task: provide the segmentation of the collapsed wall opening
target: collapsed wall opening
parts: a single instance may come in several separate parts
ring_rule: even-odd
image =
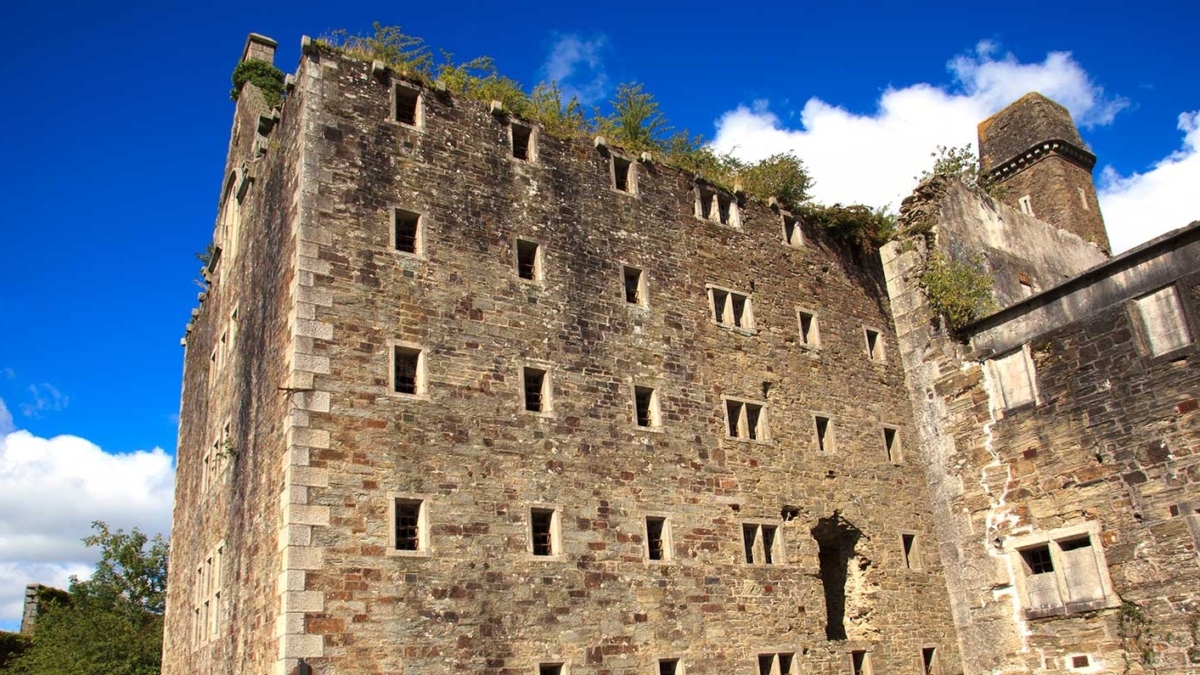
[[[836,512],[832,516],[820,519],[810,532],[817,542],[820,572],[824,593],[827,619],[826,624],[826,636],[828,640],[847,640],[845,624],[848,573],[850,561],[857,556],[855,547],[863,533]]]

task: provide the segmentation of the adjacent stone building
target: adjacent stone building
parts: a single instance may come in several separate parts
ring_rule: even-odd
[[[1038,669],[1111,670],[1126,650],[1114,638],[1122,601],[1136,601],[1157,629],[1187,630],[1197,569],[1188,458],[1196,446],[1196,372],[1190,335],[1150,326],[1144,317],[1196,316],[1194,228],[1108,262],[1102,226],[1040,192],[1081,182],[1078,133],[1049,100],[1026,97],[1051,113],[1033,135],[1006,131],[1005,112],[985,124],[995,166],[1012,166],[1008,151],[1048,134],[1065,143],[1011,173],[1032,194],[1033,215],[996,203],[958,184],[926,183],[908,207],[929,217],[927,236],[890,244],[879,259],[860,255],[792,215],[608,144],[561,140],[504,113],[308,42],[281,108],[273,108],[254,84],[243,85],[236,107],[207,289],[187,335],[164,657],[164,673],[437,673],[638,675],[1025,672]],[[953,336],[932,322],[919,277],[931,245],[965,260],[985,253],[1001,309]],[[1032,382],[1005,406],[997,379],[1017,371],[1014,353]],[[275,42],[252,34],[242,58],[272,61]],[[1161,658],[1183,668],[1189,645],[1176,640]],[[1040,574],[1019,573],[1031,555]]]

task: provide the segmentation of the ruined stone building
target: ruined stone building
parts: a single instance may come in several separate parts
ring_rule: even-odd
[[[307,42],[282,106],[274,109],[255,85],[245,84],[237,101],[206,292],[187,334],[164,656],[164,673],[485,673],[495,675],[754,675],[1120,671],[1136,649],[1119,637],[1122,602],[1134,603],[1154,632],[1159,666],[1187,668],[1196,589],[1200,497],[1190,497],[1197,438],[1197,226],[1110,260],[1090,173],[1093,161],[1065,111],[1046,99],[1028,97],[980,127],[985,167],[1013,187],[1013,208],[946,181],[927,182],[905,207],[927,227],[867,258],[807,222],[610,144],[560,140],[507,114]],[[982,260],[995,281],[996,310],[952,335],[932,320],[919,272],[934,249],[951,259]],[[242,58],[273,61],[275,42],[252,34]]]

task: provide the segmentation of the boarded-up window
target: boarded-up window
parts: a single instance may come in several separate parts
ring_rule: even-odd
[[[1058,538],[1054,536],[1048,540],[1017,549],[1023,572],[1027,615],[1032,618],[1099,609],[1108,606],[1108,593],[1102,552],[1095,546],[1092,534],[1085,533]]]
[[[1152,354],[1156,356],[1168,353],[1186,346],[1192,343],[1180,302],[1174,287],[1169,286],[1137,299],[1136,305],[1145,329],[1147,340]]]
[[[1022,348],[990,361],[993,375],[1003,399],[1003,407],[1009,409],[1035,402],[1036,398],[1035,377],[1034,367],[1027,351]]]

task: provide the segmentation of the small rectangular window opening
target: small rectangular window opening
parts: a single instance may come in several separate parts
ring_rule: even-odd
[[[1086,668],[1090,666],[1090,660],[1088,655],[1075,655],[1071,657],[1072,664],[1072,668]]]
[[[1027,572],[1032,575],[1036,575],[1052,573],[1054,569],[1048,545],[1042,545],[1021,550],[1020,554],[1027,568]]]
[[[900,446],[898,439],[897,430],[893,428],[884,427],[883,432],[883,436],[886,454],[889,462],[898,463],[901,459]]]
[[[788,653],[778,655],[779,669],[779,675],[791,675],[794,654]]]
[[[616,155],[612,155],[612,172],[614,188],[620,191],[627,192],[632,192],[631,171],[631,161],[625,158]]]
[[[666,519],[662,517],[646,517],[647,553],[649,560],[656,561],[666,560],[668,555],[666,527]]]
[[[915,543],[916,535],[906,533],[902,535],[902,549],[904,562],[906,569],[916,569],[915,550]]]
[[[649,387],[635,386],[635,404],[636,424],[640,427],[655,427],[659,425],[658,405],[656,389]]]
[[[519,239],[517,241],[517,270],[520,278],[530,280],[536,280],[540,278],[540,257],[539,244],[535,242]]]
[[[546,370],[526,366],[523,371],[523,381],[525,410],[535,412],[546,412],[548,399],[547,391],[548,379]]]
[[[531,518],[532,551],[535,556],[550,556],[555,554],[555,545],[553,533],[554,519],[554,509],[531,509]]]
[[[523,125],[514,123],[509,125],[511,130],[512,153],[513,157],[522,160],[529,161],[532,156],[531,150],[532,146],[532,128]]]
[[[712,220],[712,212],[713,202],[715,198],[715,192],[711,190],[701,187],[697,187],[699,203],[699,216],[707,220]]]
[[[745,411],[747,426],[747,437],[751,440],[759,440],[761,433],[762,406],[757,404],[745,403]]]
[[[925,675],[937,675],[941,672],[938,666],[937,650],[933,647],[922,648],[922,653],[923,671]]]
[[[397,208],[394,212],[394,242],[396,250],[407,253],[416,254],[420,252],[421,236],[421,214]]]
[[[743,537],[745,560],[746,564],[752,564],[755,562],[754,553],[755,544],[758,536],[759,529],[757,525],[751,524],[743,524]]]
[[[853,650],[851,653],[853,675],[871,675],[869,655],[865,650]]]
[[[774,662],[774,654],[763,654],[758,656],[759,675],[772,675],[772,671]]]
[[[563,663],[543,663],[539,664],[538,675],[563,675]]]
[[[731,197],[722,193],[718,193],[717,198],[719,221],[722,224],[731,224],[732,201]]]
[[[822,452],[827,451],[829,444],[829,437],[830,419],[826,417],[815,416],[815,428],[817,440],[818,450]]]
[[[733,400],[726,400],[727,418],[727,426],[728,436],[732,438],[738,437],[740,426],[740,419],[743,409],[741,402]]]
[[[412,348],[396,346],[394,350],[393,365],[393,390],[397,393],[414,395],[420,393],[421,385],[420,368],[421,350]]]
[[[678,659],[659,659],[659,675],[682,675],[679,670],[679,663]]]
[[[411,500],[397,499],[395,503],[395,549],[403,551],[416,551],[421,550],[421,516],[422,502],[418,500]]]
[[[750,330],[754,330],[752,299],[748,295],[709,286],[709,292],[714,319],[719,325],[730,326]]]
[[[804,242],[801,228],[798,220],[793,216],[789,214],[782,215],[783,222],[784,242],[789,246],[796,248],[802,248]]]
[[[414,126],[418,125],[419,117],[420,95],[419,91],[403,85],[395,85],[395,121]]]
[[[623,278],[624,296],[627,303],[640,305],[644,305],[645,301],[643,283],[643,273],[641,269],[625,266],[623,269]]]
[[[776,526],[766,525],[762,525],[761,528],[763,551],[763,564],[769,565],[774,564],[774,549],[777,530]]]
[[[1090,206],[1085,189],[1079,186],[1078,192],[1082,205],[1085,211],[1090,211]]]
[[[817,317],[812,313],[800,310],[799,315],[800,343],[805,346],[815,348],[819,347],[819,335]]]
[[[1031,197],[1027,195],[1019,198],[1018,203],[1020,210],[1027,215],[1034,216],[1034,214],[1031,203]]]
[[[868,353],[871,360],[877,362],[883,362],[883,345],[879,331],[868,328],[864,328],[865,336]]]

